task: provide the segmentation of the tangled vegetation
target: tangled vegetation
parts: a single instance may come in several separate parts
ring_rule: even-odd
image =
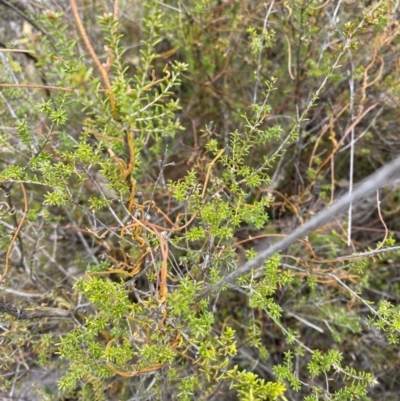
[[[397,400],[400,386],[398,351],[400,324],[400,281],[395,269],[399,261],[398,228],[399,181],[373,182],[374,194],[358,192],[356,184],[395,158],[399,142],[399,2],[394,0],[369,1],[301,0],[256,2],[251,0],[147,0],[40,2],[28,1],[0,1],[0,14],[10,23],[0,38],[0,113],[0,285],[0,337],[0,395],[20,400],[265,400],[346,401]],[[322,222],[320,211],[334,210],[335,201],[348,191],[361,201]],[[283,245],[293,232],[302,233]]]

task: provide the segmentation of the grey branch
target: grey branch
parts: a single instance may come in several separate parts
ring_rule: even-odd
[[[63,309],[55,308],[44,307],[26,308],[20,308],[13,306],[9,303],[4,302],[0,302],[0,313],[5,313],[13,316],[18,319],[25,319],[46,318],[50,317],[59,318],[66,318],[71,317],[71,311]]]
[[[215,293],[228,284],[233,283],[241,276],[248,273],[254,269],[256,270],[262,268],[264,262],[274,254],[287,249],[296,241],[326,223],[351,203],[355,203],[369,195],[381,187],[390,180],[400,176],[400,156],[393,161],[380,169],[361,182],[353,192],[349,192],[334,202],[331,206],[324,209],[304,224],[300,226],[285,238],[269,248],[259,253],[255,258],[250,260],[240,267],[227,275],[216,284],[205,289],[195,298],[196,302],[203,298]]]

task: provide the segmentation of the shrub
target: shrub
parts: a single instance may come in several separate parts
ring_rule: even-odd
[[[7,51],[0,53],[4,78],[0,100],[2,111],[0,184],[2,191],[0,244],[4,266],[1,275],[3,299],[0,303],[2,322],[1,392],[13,395],[16,384],[23,389],[22,368],[32,375],[38,365],[63,374],[57,380],[58,389],[36,387],[39,399],[117,400],[345,400],[396,399],[395,347],[399,339],[398,283],[394,278],[398,249],[394,240],[398,223],[389,216],[397,207],[397,186],[387,187],[378,194],[377,206],[367,200],[347,214],[338,214],[328,223],[312,216],[324,208],[327,212],[340,191],[371,173],[387,160],[386,145],[398,142],[391,128],[398,119],[396,53],[398,49],[397,5],[392,0],[371,5],[367,1],[338,3],[310,1],[273,2],[227,1],[148,2],[144,5],[129,1],[90,5],[79,10],[74,0],[70,0],[70,8],[43,11],[32,6],[20,14],[39,34],[6,43]],[[27,45],[37,74],[32,76],[25,60],[14,53],[19,44]],[[100,17],[87,16],[93,11]]]

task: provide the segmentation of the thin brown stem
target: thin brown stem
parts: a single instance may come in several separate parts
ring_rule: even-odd
[[[91,44],[79,15],[75,0],[70,0],[71,9],[77,25],[79,31],[81,35],[85,45],[99,72],[102,77],[107,90],[108,95],[110,100],[113,117],[118,121],[120,121],[120,118],[118,114],[116,101],[111,85],[107,72],[101,63],[96,54]]]

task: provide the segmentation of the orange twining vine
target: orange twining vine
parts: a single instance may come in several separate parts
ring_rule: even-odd
[[[107,257],[119,268],[112,268],[104,272],[92,272],[89,274],[108,274],[119,273],[132,277],[139,273],[146,257],[149,253],[150,249],[144,237],[144,231],[147,231],[158,238],[162,261],[159,282],[159,290],[157,296],[158,302],[164,303],[168,294],[167,281],[167,265],[169,248],[167,239],[162,232],[179,232],[186,228],[193,222],[198,213],[193,213],[190,219],[182,226],[178,226],[177,223],[173,223],[165,213],[155,205],[154,201],[146,201],[142,203],[136,202],[137,195],[136,190],[136,181],[132,176],[135,164],[135,145],[132,131],[125,131],[125,142],[128,155],[128,162],[116,156],[111,148],[108,149],[110,156],[116,163],[120,169],[120,177],[122,181],[127,181],[130,188],[130,192],[127,202],[127,209],[131,216],[131,221],[126,225],[120,229],[120,237],[123,238],[129,234],[131,240],[139,244],[141,254],[134,264],[130,261],[130,256],[120,247],[124,260],[118,262],[110,256]],[[145,219],[146,210],[151,208],[157,214],[162,215],[172,228],[165,227],[154,224]],[[224,147],[211,162],[208,167],[202,193],[202,198],[205,197],[212,167],[225,151]],[[86,130],[95,137],[112,141],[122,142],[121,138],[116,138],[100,134],[93,130]],[[179,221],[181,215],[178,215],[176,221]]]
[[[111,362],[107,361],[106,364],[108,368],[116,374],[123,377],[133,377],[138,375],[155,371],[160,369],[165,366],[165,362],[152,364],[143,368],[138,368],[131,371],[122,371],[116,368]],[[176,349],[182,346],[183,342],[183,338],[179,331],[174,331],[170,338],[169,345],[172,349]],[[118,340],[114,338],[109,340],[106,346],[105,350],[106,354],[110,349],[113,344]],[[134,337],[140,341],[147,341],[151,334],[147,332],[147,338],[142,338],[135,333]],[[129,321],[136,320],[130,316],[126,316]],[[185,351],[180,354],[184,355],[186,351]]]
[[[133,130],[125,130],[123,142],[126,144],[127,158],[127,163],[124,159],[117,157],[111,148],[107,149],[110,155],[120,168],[120,176],[121,180],[128,183],[130,189],[130,193],[127,203],[127,208],[133,219],[132,223],[122,228],[120,234],[122,239],[128,232],[132,240],[139,244],[141,251],[141,255],[135,264],[134,269],[128,262],[128,256],[123,251],[124,261],[119,263],[120,268],[112,271],[132,275],[134,275],[138,273],[145,258],[149,251],[146,240],[143,237],[143,227],[147,227],[151,231],[160,239],[160,247],[163,259],[160,280],[159,301],[164,303],[167,292],[166,279],[167,275],[166,268],[168,250],[168,246],[166,241],[158,231],[149,227],[149,224],[145,224],[144,213],[144,205],[140,205],[135,201],[136,193],[136,181],[132,176],[135,164],[135,146]],[[101,64],[91,44],[79,15],[75,0],[70,0],[71,9],[79,31],[86,47],[98,70],[103,80],[109,97],[112,114],[115,120],[121,122],[121,117],[119,114],[116,100],[111,85],[108,73],[114,58],[110,49],[107,49],[108,55],[106,64]],[[152,73],[152,81],[143,89],[146,91],[150,90],[153,86],[167,80],[170,76],[167,66],[163,69],[167,76],[157,80],[154,70]],[[106,136],[90,131],[95,136],[108,140],[121,142],[121,138],[115,138]],[[114,1],[113,19],[118,18],[118,1]],[[133,215],[133,210],[141,212],[141,220],[136,219]]]
[[[122,371],[116,369],[114,365],[109,362],[106,362],[108,368],[116,374],[123,377],[132,377],[136,376],[140,374],[152,372],[160,369],[166,364],[154,364],[141,369],[134,370],[130,372]],[[108,343],[105,350],[106,352],[109,350],[113,343],[117,341],[114,337]]]
[[[113,92],[108,74],[109,65],[111,64],[110,55],[105,66],[101,64],[91,44],[79,15],[77,7],[75,0],[70,0],[70,4],[72,13],[85,45],[99,72],[103,80],[106,87],[110,102],[111,106],[112,114],[116,121],[121,121],[117,108],[117,105],[114,93]],[[115,2],[114,13],[114,18],[116,18],[116,14],[118,9],[118,2]]]
[[[193,223],[198,213],[187,214],[179,214],[174,222],[157,206],[153,200],[142,202],[136,191],[136,180],[133,178],[138,150],[135,144],[135,126],[127,128],[125,126],[120,137],[113,137],[99,133],[94,130],[85,128],[88,133],[101,140],[125,144],[126,158],[119,157],[114,153],[112,144],[108,150],[109,155],[118,167],[121,181],[128,184],[129,190],[129,196],[125,200],[127,209],[130,215],[130,221],[122,227],[118,227],[117,231],[121,239],[128,239],[139,245],[140,255],[133,261],[131,256],[121,248],[122,256],[122,262],[110,255],[106,256],[112,261],[114,267],[105,272],[92,272],[88,274],[122,274],[126,276],[134,276],[141,272],[147,255],[152,251],[146,237],[146,232],[158,239],[158,248],[161,255],[161,264],[156,298],[160,305],[161,318],[157,325],[162,328],[167,318],[167,310],[164,304],[168,295],[167,279],[168,275],[168,261],[169,247],[168,238],[164,233],[176,233],[182,231]],[[104,85],[99,91],[107,93],[112,116],[116,122],[122,125],[124,117],[119,113],[117,101],[108,74],[114,60],[114,56],[109,48],[106,49],[107,55],[107,60],[105,64],[101,64],[90,42],[85,29],[80,18],[75,0],[70,0],[71,9],[83,42],[101,77]],[[160,369],[166,364],[158,363],[141,368],[137,365],[132,371],[121,371],[110,362],[106,361],[108,368],[117,375],[124,377],[131,377]],[[24,195],[25,211],[12,239],[6,257],[6,264],[4,273],[0,277],[0,281],[4,279],[9,269],[9,257],[14,243],[23,225],[28,209],[28,202],[24,187],[21,183]],[[163,71],[164,76],[158,79],[154,70],[151,75],[151,81],[144,86],[142,90],[147,92],[155,86],[169,79],[171,74],[166,65]],[[212,168],[225,151],[223,148],[208,165],[201,195],[203,199],[205,198]],[[164,227],[147,221],[146,214],[147,210],[152,210],[158,215],[162,215],[168,227]],[[10,87],[43,88],[71,92],[73,88],[39,85],[26,85],[0,84],[0,86]],[[178,331],[169,337],[169,346],[173,349],[179,348],[184,340]],[[118,341],[115,337],[107,342],[106,351],[110,351],[111,347]],[[114,4],[114,19],[118,19],[118,0]],[[179,223],[183,215],[186,220],[184,224]],[[86,231],[97,236],[93,231],[87,229]],[[111,227],[106,231],[112,231]],[[104,234],[99,238],[104,238]]]
[[[110,258],[119,268],[112,268],[105,272],[93,272],[88,274],[104,274],[121,273],[126,275],[133,276],[140,272],[144,260],[150,249],[144,236],[145,230],[158,238],[162,262],[159,280],[159,289],[157,295],[157,300],[161,305],[165,302],[168,294],[167,281],[167,276],[168,272],[167,267],[169,247],[167,238],[164,232],[179,232],[186,228],[193,222],[197,215],[196,211],[186,223],[179,227],[177,223],[182,215],[178,215],[175,223],[163,212],[158,208],[153,200],[140,203],[135,202],[134,184],[132,185],[129,200],[129,211],[131,214],[131,222],[120,229],[120,238],[128,236],[139,244],[141,251],[141,255],[136,261],[133,267],[128,257],[121,247],[124,260],[123,262],[118,262],[114,259]],[[105,363],[109,369],[118,376],[127,377],[133,377],[138,375],[156,371],[163,367],[166,363],[158,363],[152,364],[143,368],[137,368],[130,371],[124,371],[117,369],[109,360]],[[150,222],[145,219],[145,211],[152,208],[157,214],[161,214],[172,228],[160,226]],[[127,163],[113,155],[113,157],[121,169],[121,178],[133,180],[130,176],[133,167],[134,157]],[[205,197],[212,167],[225,151],[223,148],[211,162],[208,167],[201,198]],[[173,349],[179,348],[184,340],[178,330],[171,338],[168,345]],[[164,306],[162,310],[162,318],[159,323],[159,327],[163,326],[167,316],[167,310]],[[110,350],[111,346],[118,340],[113,338],[108,341],[106,351]],[[127,316],[128,320],[132,320],[132,316]],[[134,149],[132,147],[130,155],[132,155]],[[129,141],[130,145],[133,146],[133,141]],[[109,141],[115,138],[108,137]],[[96,137],[96,132],[91,133]],[[134,209],[136,213],[132,213]]]

